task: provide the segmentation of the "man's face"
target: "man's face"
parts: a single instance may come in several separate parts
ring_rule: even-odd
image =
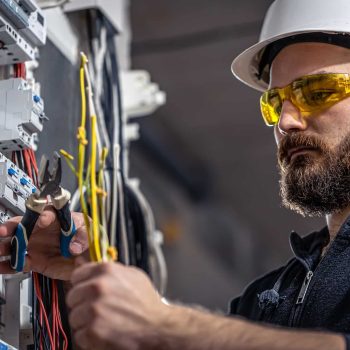
[[[350,205],[350,97],[327,109],[307,117],[301,115],[300,111],[288,100],[284,102],[279,122],[274,131],[278,149],[278,158],[281,176],[281,193],[284,205],[304,215],[324,215],[341,211]],[[332,45],[313,43],[303,43],[289,46],[282,50],[273,62],[271,69],[271,82],[270,87],[284,87],[301,76],[324,73],[350,73],[350,50]]]

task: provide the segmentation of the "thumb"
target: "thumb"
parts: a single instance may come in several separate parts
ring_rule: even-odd
[[[70,253],[74,256],[78,256],[88,250],[89,243],[88,242],[88,234],[86,228],[84,224],[84,219],[82,214],[80,213],[72,213],[72,217],[74,221],[75,225],[77,229],[75,236],[72,239],[69,246]]]

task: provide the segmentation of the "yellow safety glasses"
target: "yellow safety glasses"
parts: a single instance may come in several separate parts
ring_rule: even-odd
[[[263,94],[260,100],[261,110],[264,121],[268,126],[272,126],[278,123],[282,109],[282,106],[285,100],[289,100],[299,109],[303,116],[308,116],[327,108],[350,96],[350,74],[344,73],[335,74],[334,72],[329,74],[319,74],[304,76],[294,81],[284,88],[274,88],[267,91]]]

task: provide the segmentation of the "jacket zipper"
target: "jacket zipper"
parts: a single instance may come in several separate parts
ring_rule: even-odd
[[[308,290],[309,286],[314,274],[313,273],[311,270],[309,270],[306,275],[299,293],[296,304],[297,305],[303,304],[306,294]]]
[[[308,270],[304,279],[296,301],[294,310],[290,326],[294,328],[297,324],[299,320],[301,313],[303,309],[303,304],[312,279],[315,273],[310,270]]]
[[[295,327],[299,325],[302,312],[304,308],[304,303],[307,293],[310,289],[310,284],[317,270],[323,261],[327,253],[325,254],[324,254],[313,272],[304,261],[303,264],[307,269],[307,273],[303,281],[303,283],[298,295],[297,301],[296,302],[294,311],[291,324],[290,325],[291,327]]]

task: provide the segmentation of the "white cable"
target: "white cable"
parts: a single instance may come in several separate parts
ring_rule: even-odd
[[[74,193],[72,197],[71,196],[70,205],[70,209],[71,211],[75,211],[78,210],[80,203],[80,193],[78,188]],[[87,187],[83,186],[83,192],[85,195],[86,188]]]
[[[113,152],[113,188],[111,193],[110,191],[112,204],[111,207],[111,215],[112,213],[111,222],[111,231],[110,235],[111,237],[111,241],[110,239],[111,246],[116,246],[116,223],[117,219],[118,203],[118,178],[117,176],[118,170],[116,167],[117,162],[118,164],[119,150],[119,145],[114,145]]]
[[[95,56],[95,65],[96,69],[95,80],[95,96],[96,96],[95,100],[96,108],[100,117],[98,119],[99,126],[102,137],[104,144],[104,146],[110,149],[110,142],[105,121],[101,104],[101,100],[103,83],[103,66],[107,50],[107,31],[104,26],[101,30],[101,35],[100,39],[101,45],[99,48],[97,40],[93,40],[93,46],[97,47],[94,50],[97,52]]]
[[[111,204],[112,200],[108,200],[109,197],[110,199],[112,195],[113,197],[111,185],[111,180],[110,175],[108,171],[104,171],[105,185],[105,190],[108,195],[105,199],[106,202],[105,205],[106,214],[107,218],[110,218],[111,212]]]
[[[113,160],[114,164],[113,173],[112,209],[111,228],[111,246],[116,246],[116,238],[115,238],[117,230],[117,221],[118,207],[120,214],[120,226],[121,230],[120,241],[124,255],[122,257],[126,265],[130,265],[129,250],[128,241],[127,237],[125,217],[124,204],[124,193],[120,173],[119,159],[120,153],[120,145],[116,144],[113,149]]]
[[[167,282],[167,269],[165,260],[164,255],[162,250],[163,238],[162,233],[155,229],[155,221],[152,210],[148,202],[139,188],[137,184],[132,185],[134,186],[129,186],[134,193],[139,203],[145,222],[145,228],[147,232],[147,240],[150,250],[151,254],[154,256],[156,264],[155,271],[151,271],[151,275],[154,282],[158,282],[158,289],[161,295],[165,294]]]
[[[87,65],[85,63],[84,68],[87,85],[87,89],[88,103],[90,116],[96,116],[96,119],[98,119],[94,102],[92,85],[91,80],[90,73]],[[101,138],[99,129],[97,124],[96,130],[97,146],[97,154],[100,155],[102,151]]]

